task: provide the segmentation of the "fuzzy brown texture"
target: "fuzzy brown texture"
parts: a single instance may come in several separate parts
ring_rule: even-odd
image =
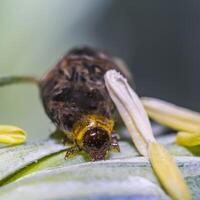
[[[108,118],[113,118],[116,110],[114,105],[109,95],[105,86],[104,79],[104,75],[108,70],[113,69],[120,71],[119,68],[112,57],[108,55],[103,52],[92,49],[93,48],[84,47],[82,48],[77,48],[72,50],[60,60],[56,66],[46,74],[46,76],[41,80],[40,85],[41,96],[46,113],[58,129],[71,131],[75,122],[80,119],[82,115],[89,114],[96,114],[104,116]]]

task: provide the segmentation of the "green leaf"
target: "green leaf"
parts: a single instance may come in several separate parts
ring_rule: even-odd
[[[11,175],[30,164],[34,162],[36,162],[40,159],[46,156],[56,153],[65,149],[67,148],[61,144],[57,144],[52,141],[43,141],[45,142],[36,143],[32,143],[19,146],[15,146],[6,148],[7,147],[1,147],[0,150],[0,181]]]
[[[115,171],[108,169],[106,165],[104,167],[100,165],[95,167],[91,166],[86,168],[81,169],[79,173],[77,173],[77,167],[70,169],[69,167],[61,169],[47,171],[30,176],[25,178],[19,182],[10,185],[4,188],[3,192],[0,192],[1,198],[6,199],[71,199],[81,199],[90,197],[107,197],[106,200],[113,196],[119,196],[123,197],[130,196],[143,196],[148,198],[152,196],[153,197],[157,197],[157,199],[169,199],[160,188],[148,180],[141,177],[134,176],[130,175],[122,177],[115,177],[116,173],[119,173],[119,171]],[[92,170],[91,173],[88,174],[88,170]],[[98,171],[98,176],[96,175],[96,171]],[[81,176],[79,176],[81,172]]]
[[[120,142],[121,153],[111,153],[109,160],[96,162],[89,162],[87,156],[83,153],[76,156],[70,159],[64,160],[66,146],[50,141],[43,141],[43,142],[12,147],[5,147],[0,149],[0,178],[2,186],[0,190],[1,199],[86,199],[90,197],[110,199],[117,197],[127,198],[131,197],[149,199],[169,199],[160,186],[156,177],[147,158],[139,156],[133,145],[126,142]],[[200,171],[200,158],[192,156],[190,152],[183,148],[171,143],[167,143],[168,139],[160,139],[160,143],[166,143],[165,147],[171,152],[178,156],[176,158],[178,165],[183,173],[193,193],[194,198],[200,191],[199,181]]]

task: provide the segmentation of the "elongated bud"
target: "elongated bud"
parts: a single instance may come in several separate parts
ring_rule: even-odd
[[[159,99],[146,97],[142,97],[142,102],[149,116],[154,120],[159,123],[175,130],[187,132],[200,133],[200,113],[181,107],[175,105]]]
[[[190,193],[186,184],[179,169],[178,168],[173,158],[163,146],[157,143],[150,143],[149,148],[149,155],[152,166],[160,181],[169,195],[175,200],[187,200],[191,199]]]
[[[105,78],[105,83],[110,95],[118,110],[132,138],[132,139],[138,150],[142,155],[147,156],[148,154],[147,150],[148,142],[155,142],[155,139],[153,135],[150,123],[148,119],[148,117],[138,96],[137,95],[132,89],[125,78],[120,74],[114,70],[111,70],[106,73]]]
[[[5,144],[11,144],[9,145],[17,144],[21,144],[25,142],[26,140],[26,132],[23,130],[15,126],[5,125],[0,125],[0,143]]]
[[[191,199],[189,190],[180,171],[172,157],[165,148],[158,144],[153,135],[152,129],[149,120],[142,104],[139,98],[132,88],[128,84],[126,79],[120,74],[114,70],[109,70],[105,75],[105,83],[109,93],[119,112],[137,149],[142,155],[149,156],[152,166],[161,183],[167,192],[173,199],[178,200],[189,200]]]
[[[178,132],[177,136],[176,137],[176,143],[183,146],[190,147],[196,146],[200,145],[200,133],[196,133],[184,132]]]

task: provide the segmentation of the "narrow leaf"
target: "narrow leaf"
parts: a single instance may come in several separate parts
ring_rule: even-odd
[[[132,197],[131,200],[135,198],[148,200],[151,199],[168,199],[158,187],[151,187],[151,184],[145,184],[149,181],[159,185],[152,170],[152,169],[147,157],[139,157],[123,158],[96,162],[78,163],[80,158],[80,157],[67,160],[64,163],[61,154],[53,167],[53,160],[50,166],[36,173],[36,172],[22,178],[1,188],[0,195],[2,199],[46,199],[85,199],[83,198],[108,199],[119,198],[124,199]],[[200,189],[198,181],[194,181],[200,176],[200,158],[196,157],[177,157],[177,163],[181,169],[186,178],[190,178],[190,187],[193,188],[194,196],[198,196]],[[150,180],[146,182],[141,181],[144,178]],[[59,159],[62,164],[57,164]],[[53,157],[57,157],[57,155],[53,155]]]
[[[0,148],[0,181],[1,181],[8,176],[12,175],[13,174],[21,169],[34,162],[36,162],[40,159],[44,157],[63,150],[67,148],[63,145],[59,144],[55,144],[55,143],[51,141],[47,141],[45,142],[36,143],[32,144],[28,144],[6,148]]]
[[[4,162],[5,157],[0,154],[0,163],[1,161],[0,170],[5,169],[4,173],[7,175],[3,177],[3,180],[0,180],[0,185],[4,185],[16,180],[26,175],[42,170],[51,168],[55,168],[65,166],[70,166],[80,164],[88,161],[86,154],[81,153],[77,155],[72,158],[66,160],[64,159],[66,151],[63,151],[63,145],[59,145],[52,142],[50,144],[48,141],[48,148],[46,142],[43,142],[43,146],[43,147],[49,149],[47,150],[54,149],[55,153],[54,151],[52,155],[52,151],[46,152],[45,156],[40,157],[42,152],[44,152],[44,150],[42,146],[37,148],[33,149],[32,144],[28,144],[23,147],[25,148],[19,148],[21,149],[16,148],[11,151],[17,151],[14,156],[18,157],[24,154],[25,149],[27,149],[29,156],[29,158],[31,158],[36,154],[39,158],[35,161],[30,163],[30,160],[24,159],[25,160],[17,159],[17,160],[12,158],[10,161],[9,165],[13,168],[11,172],[10,172],[9,168],[6,169],[8,166],[7,162]],[[110,159],[118,159],[122,158],[122,159],[131,157],[136,156],[138,156],[138,152],[136,151],[134,147],[126,142],[121,142],[119,143],[120,147],[120,153],[116,153],[114,152],[110,155]],[[23,168],[21,168],[22,163],[23,165],[27,165]],[[12,172],[15,171],[15,173]],[[60,150],[61,147],[61,152]],[[59,150],[58,152],[56,151]]]
[[[85,166],[81,166],[67,167],[60,169],[56,169],[45,171],[35,174],[26,177],[12,184],[8,185],[1,189],[0,193],[1,199],[13,199],[17,200],[26,199],[32,200],[33,199],[64,199],[69,200],[74,199],[78,200],[89,199],[124,199],[127,197],[132,197],[131,200],[135,197],[146,199],[155,199],[170,200],[159,187],[145,178],[130,175],[129,174],[127,178],[127,173],[124,175],[119,173],[120,169],[125,172],[126,166],[121,166],[113,167],[114,171],[110,166],[105,163],[100,162],[97,164],[92,164]]]

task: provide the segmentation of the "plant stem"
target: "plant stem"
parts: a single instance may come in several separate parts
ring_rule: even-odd
[[[39,79],[38,81],[35,77],[29,76],[10,76],[6,77],[1,77],[0,80],[0,87],[13,84],[24,83],[30,83],[39,84]]]

